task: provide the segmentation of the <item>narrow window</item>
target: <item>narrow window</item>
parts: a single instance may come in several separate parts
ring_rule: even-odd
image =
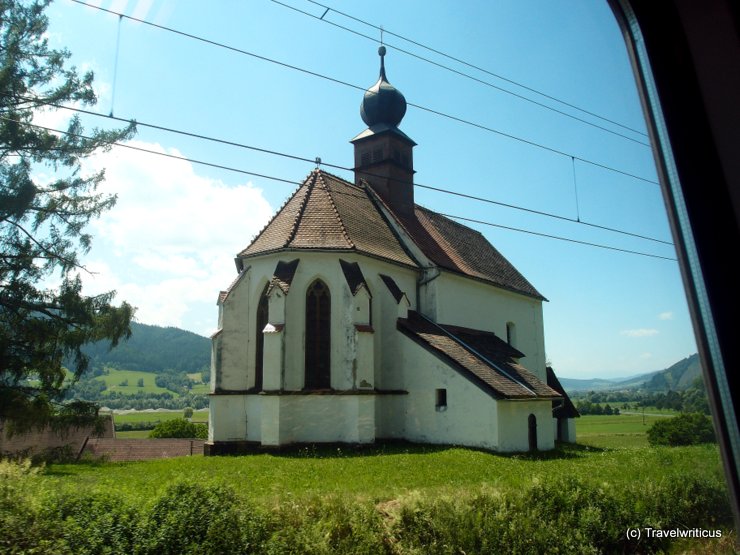
[[[370,151],[366,151],[361,154],[361,164],[362,166],[369,165],[371,162],[371,153]]]
[[[329,289],[321,280],[316,280],[308,289],[306,297],[306,325],[305,348],[305,389],[329,389],[331,385],[330,362],[330,338],[331,330],[330,321],[331,303]]]
[[[436,389],[436,411],[442,411],[446,410],[447,406],[447,389]]]
[[[508,322],[506,325],[506,332],[507,342],[510,346],[515,347],[516,341],[516,333],[515,324],[512,322]]]
[[[264,336],[263,331],[268,322],[268,298],[266,294],[269,284],[267,284],[261,293],[257,308],[255,332],[256,339],[255,360],[255,382],[254,387],[260,391],[263,387],[263,370],[264,348]]]
[[[537,451],[538,448],[537,443],[537,426],[536,417],[534,414],[530,414],[528,418],[528,435],[529,451]]]

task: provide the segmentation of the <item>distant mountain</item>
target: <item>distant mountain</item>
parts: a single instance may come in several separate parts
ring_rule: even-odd
[[[650,391],[684,390],[689,388],[696,379],[701,376],[701,368],[697,353],[678,362],[666,369],[660,370],[625,378],[603,379],[605,378],[583,379],[558,378],[566,392],[615,390],[632,389],[646,389]]]
[[[645,384],[645,388],[652,391],[673,390],[684,390],[689,388],[697,378],[701,377],[701,367],[697,353],[689,357],[678,362],[667,369],[660,372],[655,375]]]
[[[107,342],[99,342],[86,346],[83,350],[91,359],[91,368],[113,366],[123,369],[159,373],[170,371],[193,373],[202,371],[210,367],[210,339],[175,327],[162,327],[136,323],[131,324],[132,334],[128,341],[124,341],[110,351]]]

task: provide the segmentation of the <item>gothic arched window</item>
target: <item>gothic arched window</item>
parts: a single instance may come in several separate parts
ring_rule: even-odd
[[[305,389],[327,389],[331,387],[330,359],[330,342],[331,328],[330,323],[331,303],[329,289],[323,281],[317,279],[309,288],[306,295],[306,324],[305,347]]]
[[[264,336],[263,331],[268,322],[268,298],[266,294],[270,283],[267,283],[260,296],[257,308],[255,332],[256,341],[255,358],[255,380],[254,387],[260,391],[263,387],[263,370],[264,348]]]

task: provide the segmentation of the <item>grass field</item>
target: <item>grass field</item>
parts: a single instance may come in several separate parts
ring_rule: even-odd
[[[104,381],[107,387],[107,392],[118,392],[124,394],[134,394],[138,392],[149,393],[164,393],[169,391],[165,388],[160,387],[155,384],[156,375],[149,372],[126,370],[110,369],[108,374],[99,376],[96,379]],[[143,379],[144,387],[138,387],[138,380]],[[128,385],[124,386],[120,385],[124,381],[128,381]]]
[[[110,553],[132,553],[151,540],[157,545],[145,553],[208,553],[243,552],[233,534],[257,543],[251,552],[290,553],[384,553],[401,555],[479,553],[609,552],[682,553],[732,553],[733,545],[719,454],[716,444],[676,448],[645,446],[645,426],[640,416],[589,416],[578,419],[579,445],[561,445],[553,452],[506,455],[450,446],[391,444],[363,447],[315,447],[231,457],[186,457],[130,463],[89,462],[48,465],[24,481],[8,483],[8,499],[36,499],[17,513],[30,524],[17,527],[16,534],[37,534],[26,513],[37,519],[66,515],[65,526],[75,525],[85,534],[64,536],[71,553],[99,553],[99,545],[120,542]],[[696,540],[669,545],[665,542],[632,543],[624,538],[628,526],[653,526],[669,529],[695,526],[724,529],[722,541]],[[130,422],[181,417],[181,411],[116,414]],[[205,411],[199,411],[195,418],[205,418]]]
[[[622,414],[610,416],[592,415],[583,416],[576,420],[577,440],[579,444],[605,448],[639,448],[648,446],[646,433],[653,423],[659,420],[664,420],[667,416],[653,416],[645,415]]]
[[[117,491],[145,500],[183,477],[198,483],[229,483],[242,496],[263,503],[272,504],[282,500],[336,495],[348,499],[391,499],[413,493],[427,495],[450,495],[487,488],[511,491],[558,476],[573,475],[596,484],[606,483],[627,485],[660,481],[672,475],[696,474],[715,477],[722,476],[717,448],[713,445],[678,448],[604,449],[582,446],[565,446],[556,452],[533,455],[502,455],[462,448],[407,445],[388,445],[357,450],[350,448],[307,448],[284,454],[257,454],[238,457],[190,457],[132,463],[55,465],[46,469],[46,476],[59,488]]]

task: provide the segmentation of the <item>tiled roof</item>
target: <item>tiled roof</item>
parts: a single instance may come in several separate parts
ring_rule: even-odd
[[[563,398],[563,402],[557,401],[553,401],[553,416],[560,418],[575,418],[580,417],[580,414],[570,398],[565,391],[551,367],[547,365],[546,369],[547,375],[547,382],[549,386],[560,393]]]
[[[512,351],[522,355],[510,347],[493,333],[450,326],[440,326],[423,317],[415,311],[410,311],[407,319],[398,318],[397,328],[422,346],[448,362],[451,366],[498,398],[509,399],[560,399],[561,395],[542,381],[534,374],[513,360]]]
[[[429,258],[440,267],[491,282],[503,288],[528,295],[542,300],[546,300],[499,251],[493,247],[481,233],[433,211],[416,205],[415,210],[415,218],[403,217],[399,219],[425,254]]]
[[[446,217],[417,205],[413,216],[398,216],[384,204],[380,198],[365,187],[358,186],[318,169],[313,171],[247,248],[238,254],[242,258],[281,250],[308,249],[351,251],[367,254],[410,266],[418,266],[393,226],[401,226],[420,250],[439,267],[470,277],[483,280],[505,289],[543,300],[543,296],[478,232]],[[381,206],[387,209],[388,217],[395,220],[393,224],[387,220]]]
[[[412,266],[416,266],[364,190],[337,177],[320,170],[314,170],[304,182],[248,247],[238,254],[242,257],[288,249],[322,249],[356,251]]]

